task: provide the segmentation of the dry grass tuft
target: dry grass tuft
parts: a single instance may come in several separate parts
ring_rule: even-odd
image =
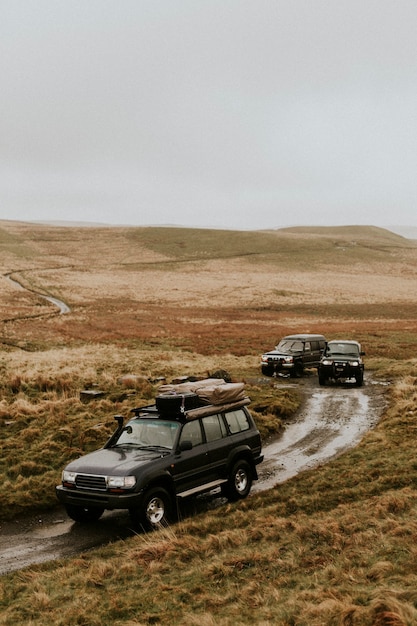
[[[371,581],[376,581],[383,580],[387,575],[387,574],[393,570],[393,564],[388,561],[379,561],[373,565],[370,569],[367,574],[367,578]]]
[[[169,540],[158,540],[155,542],[150,542],[143,546],[139,549],[132,552],[129,550],[129,559],[133,560],[138,564],[142,566],[146,566],[153,562],[157,561],[159,562],[169,558],[171,554],[176,548],[174,543]]]
[[[392,590],[386,590],[383,597],[376,598],[371,602],[370,609],[370,614],[372,617],[372,624],[375,626],[408,626],[417,622],[417,609],[413,606],[400,600]]]

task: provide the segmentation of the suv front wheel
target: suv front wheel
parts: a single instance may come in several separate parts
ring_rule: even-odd
[[[290,372],[290,376],[292,377],[299,378],[303,377],[304,371],[304,367],[302,361],[299,360],[294,363],[294,367]]]
[[[135,522],[137,520],[142,527],[146,530],[153,530],[158,528],[167,526],[171,520],[172,512],[172,502],[169,494],[163,487],[153,487],[147,492],[144,497],[142,506],[139,512],[133,511],[132,516]]]
[[[264,376],[272,377],[274,373],[274,367],[269,365],[264,365],[264,363],[261,367],[261,371]]]
[[[224,495],[231,501],[236,501],[240,499],[246,498],[250,491],[252,484],[252,471],[248,462],[242,459],[235,463],[229,475],[228,481],[224,489]]]
[[[327,378],[326,377],[319,369],[318,375],[319,379],[319,384],[322,386],[324,386],[326,383]]]

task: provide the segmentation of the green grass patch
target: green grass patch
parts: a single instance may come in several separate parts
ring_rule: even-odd
[[[135,242],[160,254],[166,256],[167,260],[151,264],[167,269],[167,263],[171,269],[175,267],[169,259],[182,262],[224,259],[226,265],[229,258],[246,257],[253,263],[261,263],[278,264],[282,267],[291,267],[301,269],[331,265],[353,265],[357,263],[387,262],[387,256],[392,263],[399,261],[398,250],[415,249],[415,244],[386,230],[373,227],[296,228],[273,231],[237,231],[205,229],[151,227],[147,228],[130,229],[127,234],[128,238]]]

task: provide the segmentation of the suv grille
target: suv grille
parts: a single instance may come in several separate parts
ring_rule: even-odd
[[[78,474],[75,481],[76,487],[82,489],[86,489],[106,491],[107,488],[105,476],[93,475],[88,475]]]

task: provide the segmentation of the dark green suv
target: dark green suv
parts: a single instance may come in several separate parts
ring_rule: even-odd
[[[220,487],[223,494],[231,500],[243,499],[249,494],[253,480],[257,478],[257,465],[263,461],[260,435],[248,409],[249,398],[220,405],[203,405],[191,394],[166,394],[162,403],[133,409],[135,416],[124,425],[122,416],[116,416],[118,428],[103,448],[72,461],[62,472],[62,484],[56,487],[57,497],[65,506],[69,516],[77,522],[97,521],[105,509],[128,509],[135,524],[147,530],[166,524],[175,518],[178,500]]]

